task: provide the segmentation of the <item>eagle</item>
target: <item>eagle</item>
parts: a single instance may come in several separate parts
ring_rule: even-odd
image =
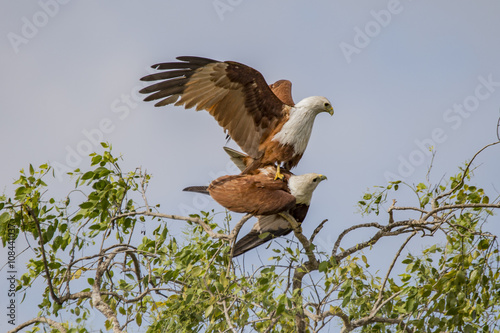
[[[313,192],[321,181],[326,180],[326,176],[314,173],[310,173],[297,176],[288,171],[284,171],[284,180],[276,180],[273,176],[274,167],[269,166],[259,169],[253,174],[228,175],[217,178],[208,186],[191,186],[183,190],[208,194],[228,210],[241,213],[249,213],[257,216],[257,221],[249,233],[234,244],[233,257],[238,256],[276,237],[287,235],[293,230],[290,224],[281,213],[289,213],[300,225],[304,220],[309,208]],[[224,147],[225,151],[229,154],[231,159],[240,169],[245,169],[249,160],[247,156],[230,148]]]
[[[273,214],[271,215],[262,215],[257,217],[257,221],[252,228],[250,232],[235,243],[233,251],[233,257],[236,257],[248,251],[277,237],[288,235],[293,230],[287,219],[282,214]],[[311,173],[298,176],[292,175],[288,181],[289,185],[290,194],[295,197],[295,205],[287,211],[300,225],[303,222],[307,214],[310,204],[313,192],[321,181],[326,180],[327,177],[320,174]]]
[[[171,104],[183,106],[187,109],[195,107],[197,111],[207,110],[243,151],[253,160],[242,173],[249,174],[264,166],[277,165],[276,177],[281,178],[280,165],[289,170],[298,164],[307,146],[312,130],[315,118],[319,113],[326,112],[333,116],[333,107],[327,98],[319,96],[308,97],[294,104],[291,94],[291,81],[281,80],[270,86],[266,82],[262,74],[249,66],[233,61],[219,61],[211,59],[191,56],[183,56],[175,58],[180,61],[155,64],[151,67],[161,72],[144,76],[141,80],[155,83],[140,90],[140,93],[149,94],[144,101],[157,101],[155,106],[159,107]]]

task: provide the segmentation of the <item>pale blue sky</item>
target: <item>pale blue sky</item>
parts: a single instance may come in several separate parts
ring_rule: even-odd
[[[154,175],[149,190],[150,202],[160,202],[165,213],[186,214],[200,208],[222,210],[219,205],[180,191],[186,186],[207,184],[216,175],[227,173],[228,161],[221,148],[225,143],[225,135],[208,113],[173,107],[156,108],[139,100],[140,78],[148,73],[151,64],[173,60],[178,55],[194,55],[242,62],[259,70],[270,83],[282,78],[292,80],[295,102],[310,95],[323,95],[330,99],[335,110],[333,118],[323,114],[318,116],[309,146],[295,173],[318,172],[328,176],[315,193],[304,231],[308,235],[321,220],[328,218],[329,222],[318,240],[323,244],[331,244],[343,229],[365,220],[355,213],[355,205],[367,188],[384,183],[386,173],[398,174],[410,184],[424,179],[430,159],[419,147],[418,142],[434,141],[437,152],[433,180],[454,174],[457,166],[486,144],[495,140],[495,126],[500,113],[500,3],[495,1],[336,1],[180,1],[66,1],[47,0],[26,2],[3,1],[0,5],[0,61],[0,143],[4,162],[0,166],[0,191],[12,195],[12,183],[20,168],[47,162],[60,166],[85,168],[87,164],[81,153],[96,147],[84,133],[99,139],[98,127],[104,140],[112,143],[115,153],[123,153],[125,168],[143,167]],[[494,147],[478,159],[482,166],[476,171],[477,183],[494,197],[499,194],[500,150]],[[55,185],[55,195],[63,196],[74,182],[64,175]],[[393,252],[393,243],[384,242],[377,253]],[[493,230],[500,234],[500,220],[496,217],[489,220]],[[35,314],[22,311],[18,324]],[[402,197],[399,204],[414,204],[411,197]],[[260,256],[267,259],[269,252],[259,249]],[[383,223],[387,216],[369,218]],[[422,246],[417,239],[412,246],[417,250]],[[5,282],[0,272],[0,287]],[[226,4],[217,10],[215,4]],[[6,322],[0,319],[0,329]],[[464,104],[462,113],[456,112]]]

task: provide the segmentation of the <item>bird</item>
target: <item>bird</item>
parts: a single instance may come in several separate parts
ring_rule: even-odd
[[[289,234],[293,229],[288,220],[281,214],[264,215],[258,216],[256,222],[249,233],[240,239],[234,244],[233,251],[233,257],[236,257],[275,238]],[[288,213],[300,226],[305,219],[310,205],[313,192],[320,182],[328,178],[320,174],[310,173],[297,176],[291,176],[289,183],[290,194],[295,197],[295,205],[287,211],[281,213]]]
[[[321,181],[328,179],[323,174],[311,173],[296,176],[288,171],[284,171],[284,180],[274,180],[273,175],[274,167],[268,166],[258,169],[256,174],[242,174],[219,177],[208,186],[193,186],[185,188],[184,191],[198,192],[211,195],[217,202],[229,210],[241,213],[249,213],[257,216],[257,221],[249,233],[236,242],[233,248],[233,257],[236,257],[274,238],[289,234],[293,229],[283,213],[290,214],[300,225],[304,220],[309,208],[313,192]],[[225,147],[223,148],[240,170],[246,168],[249,161],[248,156],[231,148]]]
[[[324,112],[334,115],[333,107],[327,97],[317,96],[307,97],[295,104],[291,96],[291,81],[281,80],[269,86],[260,72],[246,65],[233,61],[222,61],[192,56],[182,56],[175,58],[179,61],[155,64],[151,67],[160,71],[146,76],[140,80],[154,83],[141,89],[139,93],[148,94],[143,101],[157,101],[155,106],[159,107],[173,104],[187,109],[195,107],[197,111],[207,110],[236,143],[252,160],[242,173],[249,174],[264,166],[271,165],[276,166],[275,178],[283,178],[280,167],[289,170],[297,165],[304,153],[311,135],[314,121],[318,114]]]
[[[293,230],[285,217],[281,214],[275,214],[271,215],[265,215],[257,216],[257,221],[254,225],[249,233],[234,244],[233,257],[236,257],[260,245],[265,243],[274,238],[286,235]],[[300,224],[304,221],[308,211],[313,192],[320,182],[327,179],[327,176],[318,175],[319,179],[310,181],[310,187],[304,186],[291,186],[291,194],[296,197],[296,204],[288,213]],[[229,147],[223,147],[224,151],[228,154],[232,162],[241,170],[245,169],[250,161],[248,156]],[[300,195],[297,190],[301,188],[304,195]],[[289,172],[290,176],[294,174]]]

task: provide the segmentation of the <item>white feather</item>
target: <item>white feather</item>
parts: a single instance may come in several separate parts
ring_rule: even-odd
[[[303,99],[290,110],[290,118],[283,126],[281,130],[273,137],[272,141],[277,141],[283,145],[288,144],[293,146],[295,155],[304,153],[309,140],[316,115],[322,112],[330,112],[331,106],[330,109],[326,108],[332,104],[324,97],[314,96]]]
[[[310,173],[301,175],[298,176],[292,175],[288,181],[288,185],[290,192],[296,199],[296,204],[305,204],[309,205],[311,201],[312,195],[314,191],[320,182],[328,178],[324,175],[313,173]]]

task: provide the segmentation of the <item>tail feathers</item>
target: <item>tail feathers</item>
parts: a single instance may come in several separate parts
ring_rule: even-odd
[[[209,195],[208,188],[208,186],[191,186],[183,189],[183,191],[194,192],[205,194]]]
[[[248,165],[252,163],[253,159],[249,156],[245,154],[231,148],[227,147],[223,147],[224,151],[228,154],[232,162],[242,171],[246,169]]]
[[[233,257],[236,257],[260,245],[265,243],[274,238],[273,234],[268,234],[265,238],[260,238],[261,233],[255,231],[251,231],[251,232],[239,240],[234,246]]]

